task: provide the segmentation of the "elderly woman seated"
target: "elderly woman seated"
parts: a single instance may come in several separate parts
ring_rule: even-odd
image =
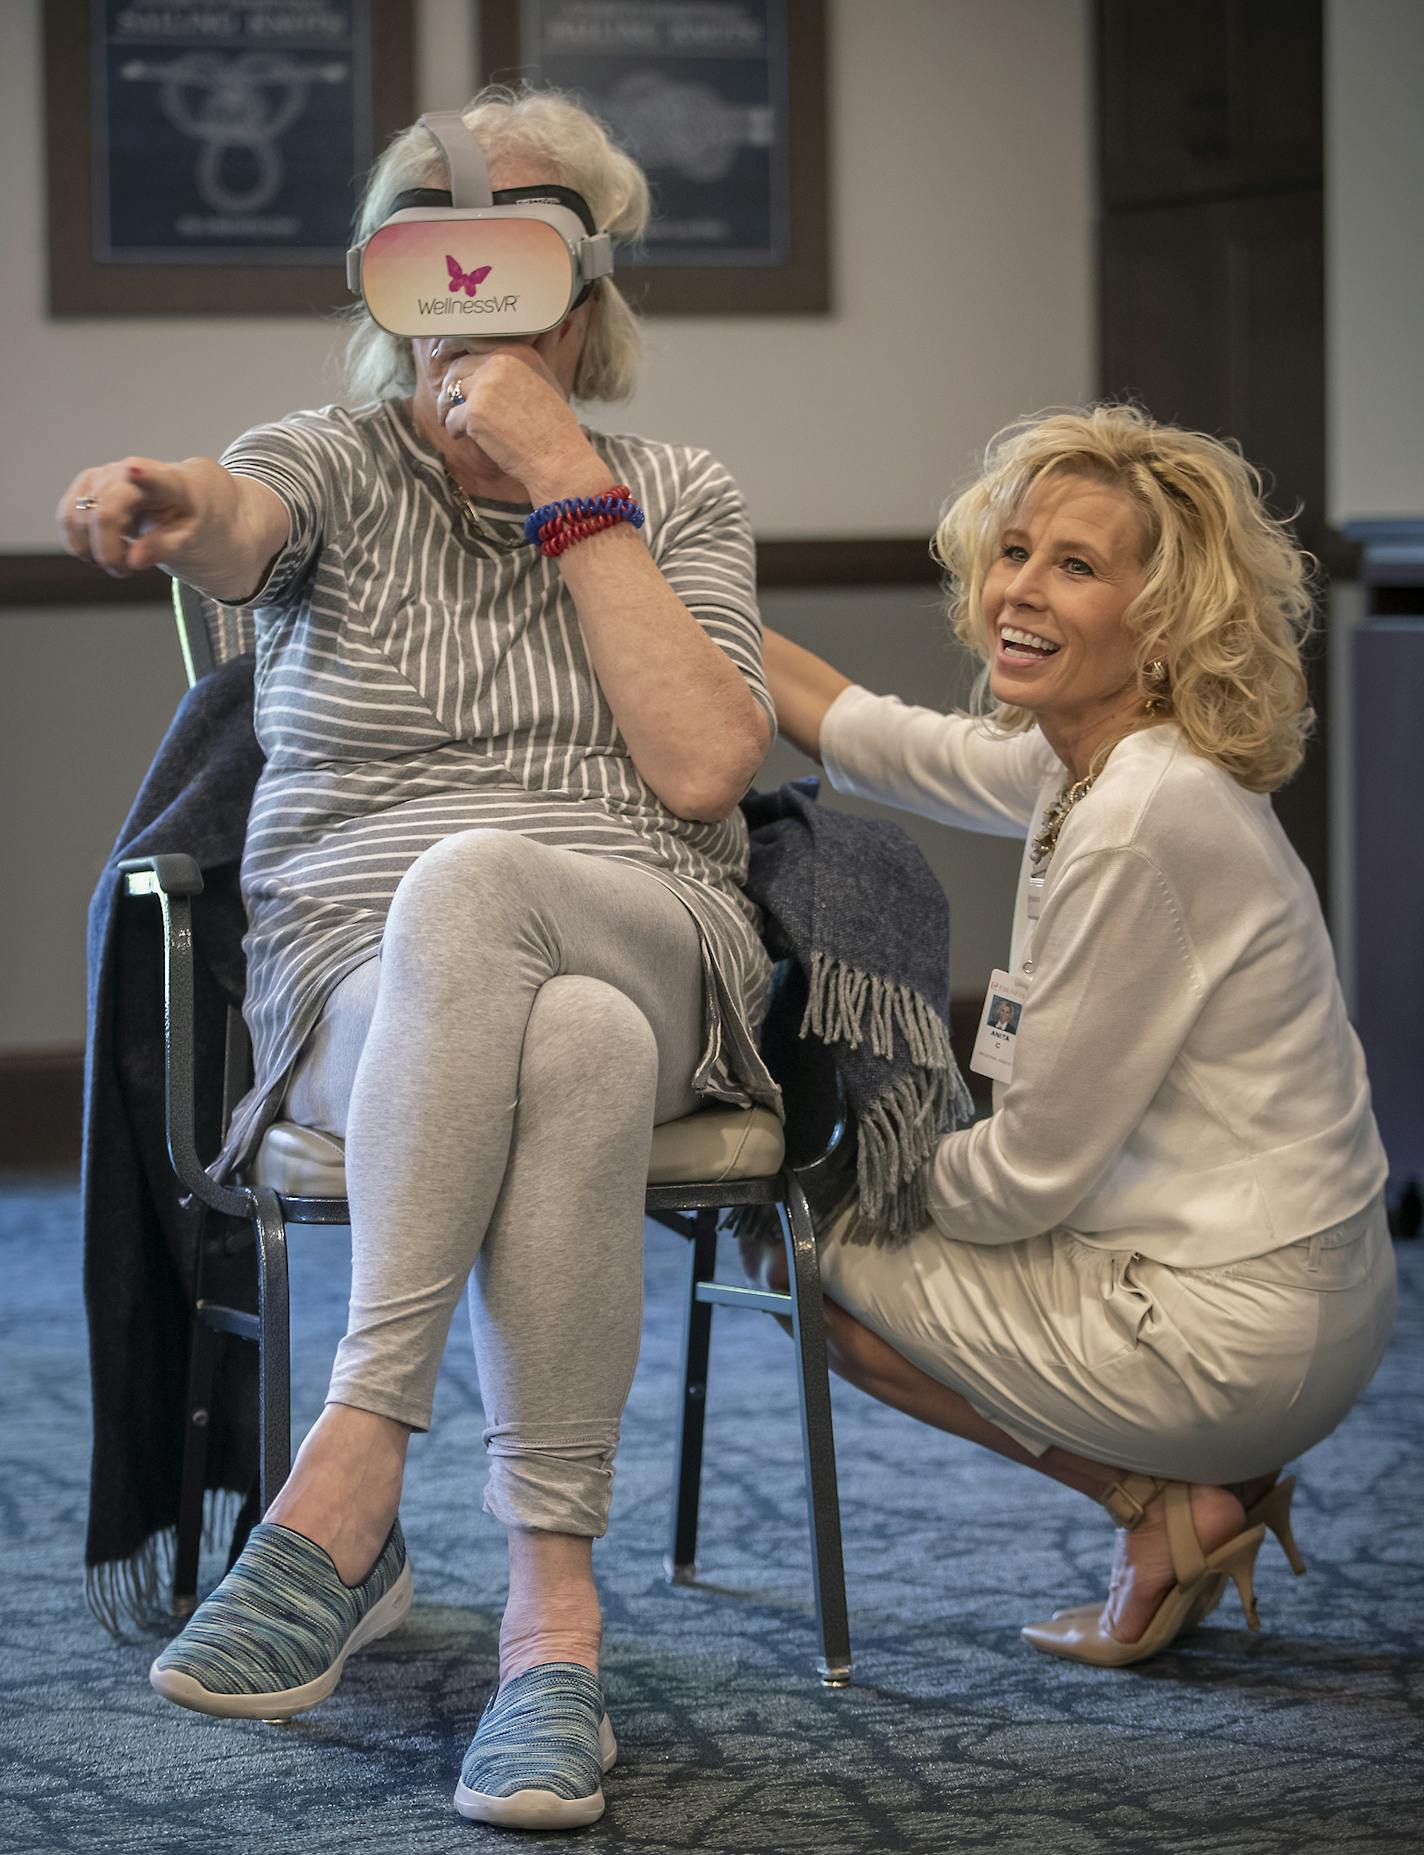
[[[1106,1666],[1141,1661],[1201,1619],[1233,1578],[1254,1628],[1253,1564],[1268,1525],[1300,1571],[1281,1466],[1339,1425],[1376,1370],[1394,1321],[1394,1270],[1382,1198],[1386,1165],[1315,890],[1275,817],[1268,796],[1298,768],[1310,717],[1297,642],[1311,611],[1302,556],[1262,503],[1257,476],[1232,447],[1114,405],[1026,420],[992,442],[981,478],[950,507],[938,534],[958,637],[984,662],[989,716],[944,715],[870,693],[788,640],[767,636],[767,667],[783,732],[824,765],[833,786],[963,828],[1026,838],[1007,970],[994,974],[972,1066],[994,1079],[994,1113],[939,1142],[929,1182],[930,1222],[902,1246],[856,1241],[847,1215],[823,1253],[834,1364],[874,1396],[1100,1500],[1120,1527],[1108,1600],[1071,1608],[1022,1632],[1040,1651]]]
[[[737,805],[771,739],[747,518],[736,484],[704,451],[584,428],[568,401],[624,396],[632,387],[638,331],[628,307],[604,274],[540,336],[396,338],[358,307],[349,350],[349,404],[298,413],[239,437],[220,461],[127,459],[82,471],[59,512],[70,551],[114,573],[157,564],[219,599],[257,608],[256,728],[266,759],[251,818],[243,872],[255,1086],[236,1112],[223,1162],[241,1164],[276,1113],[345,1138],[353,1249],[353,1297],[326,1404],[287,1481],[230,1573],[153,1666],[152,1685],[171,1700],[212,1714],[282,1718],[326,1697],[351,1650],[393,1628],[409,1603],[410,1577],[397,1512],[409,1435],[426,1428],[449,1319],[468,1281],[491,1461],[485,1504],[509,1533],[510,1589],[500,1637],[500,1683],[465,1759],[456,1807],[481,1820],[560,1827],[594,1820],[614,1748],[598,1678],[600,1623],[590,1543],[606,1529],[614,1453],[640,1335],[643,1200],[653,1126],[709,1102],[777,1104],[751,1038],[769,982],[756,911],[742,893],[748,835]],[[557,94],[487,90],[463,110],[499,203],[553,202],[621,241],[639,235],[649,210],[645,178],[590,117]],[[417,204],[448,203],[446,162],[429,129],[411,126],[373,169],[358,228],[367,237],[413,188]],[[526,541],[530,507],[590,498],[611,521],[560,525]]]

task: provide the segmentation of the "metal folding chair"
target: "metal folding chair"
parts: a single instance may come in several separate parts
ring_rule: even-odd
[[[672,1582],[694,1583],[712,1313],[717,1306],[758,1309],[789,1318],[796,1346],[812,1564],[823,1683],[847,1685],[851,1664],[820,1273],[806,1183],[835,1160],[840,1124],[813,1165],[794,1169],[787,1163],[781,1123],[767,1110],[709,1109],[656,1130],[646,1200],[648,1214],[692,1237],[671,1538],[665,1566]],[[258,1313],[209,1302],[203,1291],[203,1261],[214,1243],[246,1244],[247,1230],[225,1239],[200,1231],[174,1587],[176,1609],[194,1606],[204,1497],[208,1416],[218,1347],[226,1334],[252,1342],[259,1348],[260,1501],[263,1511],[291,1469],[290,1336],[286,1233],[289,1225],[348,1225],[341,1142],[285,1122],[269,1130],[248,1177],[229,1184],[214,1179],[198,1156],[195,1131],[192,898],[202,890],[202,874],[191,857],[168,854],[124,863],[128,895],[155,897],[163,916],[167,1134],[176,1179],[201,1207],[249,1225],[257,1257]],[[751,1205],[775,1207],[786,1247],[790,1286],[783,1292],[716,1281],[718,1212]],[[251,646],[250,615],[219,606],[175,582],[175,612],[190,682]],[[223,1125],[246,1086],[251,1056],[240,1011],[230,1010],[224,1056]]]

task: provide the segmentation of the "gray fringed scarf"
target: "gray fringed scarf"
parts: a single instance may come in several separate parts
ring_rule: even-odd
[[[742,801],[752,837],[747,893],[766,913],[765,939],[778,968],[761,1040],[763,1057],[786,1095],[788,1154],[794,1164],[810,1161],[823,1143],[842,1100],[854,1139],[855,1183],[845,1174],[814,1209],[822,1221],[855,1196],[859,1208],[845,1235],[853,1241],[899,1243],[927,1221],[927,1164],[940,1138],[971,1119],[974,1107],[951,1050],[949,1036],[949,904],[919,850],[899,826],[817,806],[818,780],[809,777]]]

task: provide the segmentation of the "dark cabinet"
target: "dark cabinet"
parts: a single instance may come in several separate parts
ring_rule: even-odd
[[[1234,438],[1267,478],[1269,503],[1278,514],[1293,517],[1303,545],[1329,561],[1339,552],[1325,521],[1323,130],[1321,99],[1322,20],[1319,0],[1177,0],[1161,6],[1138,0],[1099,0],[1097,15],[1099,99],[1099,391],[1106,397],[1135,399],[1160,419]],[[1326,902],[1329,872],[1326,676],[1321,635],[1309,667],[1319,725],[1303,769],[1276,799],[1279,816]]]
[[[1318,0],[1103,0],[1098,12],[1102,199],[1113,207],[1321,184],[1323,171],[1322,100],[1322,41]]]
[[[1281,515],[1301,511],[1298,528],[1307,547],[1322,542],[1324,478],[1324,285],[1321,195],[1317,192],[1200,203],[1110,215],[1102,223],[1100,255],[1102,288],[1100,378],[1106,394],[1143,397],[1156,417],[1235,437],[1248,458],[1270,471],[1270,502]]]

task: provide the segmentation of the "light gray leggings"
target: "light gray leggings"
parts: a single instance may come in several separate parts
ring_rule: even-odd
[[[636,1364],[642,1305],[642,1215],[652,1128],[697,1106],[690,1087],[704,1039],[703,967],[698,928],[685,906],[648,871],[499,831],[468,831],[440,841],[415,861],[394,895],[381,952],[338,985],[290,1084],[286,1112],[296,1121],[346,1137],[354,1270],[348,1330],[338,1349],[328,1399],[427,1428],[437,1374],[454,1307],[467,1281],[491,1463],[484,1504],[503,1524],[594,1537],[605,1531],[619,1423]]]

